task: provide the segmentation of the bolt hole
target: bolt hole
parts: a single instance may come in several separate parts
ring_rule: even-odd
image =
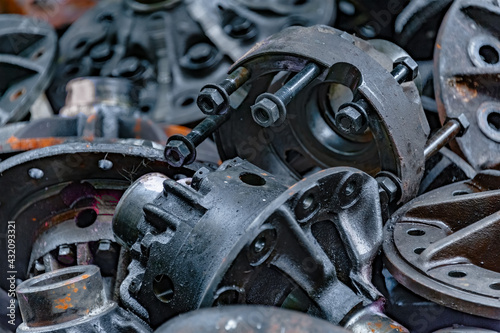
[[[349,182],[351,183],[348,183],[344,190],[344,194],[346,197],[350,197],[355,191],[355,186],[354,182]]]
[[[76,225],[80,228],[85,228],[91,226],[95,222],[97,218],[97,214],[95,210],[93,209],[85,209],[78,213],[75,219],[75,221]]]
[[[76,50],[83,48],[87,43],[87,41],[85,40],[81,40],[75,45],[75,49],[78,49]]]
[[[146,113],[150,111],[151,110],[151,106],[147,105],[145,105],[140,108],[141,112]]]
[[[239,177],[241,181],[249,185],[254,186],[262,186],[266,184],[266,180],[258,175],[251,173],[241,173]]]
[[[182,107],[186,107],[194,103],[194,99],[191,97],[187,97],[189,98],[184,99],[181,104]]]
[[[110,170],[113,166],[113,162],[109,160],[103,159],[98,161],[98,167],[103,170]]]
[[[456,191],[455,191],[451,194],[454,196],[458,196],[465,195],[469,194],[469,192],[465,190],[458,190]]]
[[[237,304],[239,298],[239,294],[238,291],[231,289],[233,290],[227,290],[221,293],[220,295],[215,302],[217,306],[219,306]]]
[[[168,276],[164,274],[160,274],[155,277],[153,281],[153,291],[155,295],[161,302],[168,303],[173,299],[174,295],[174,286],[172,280]]]
[[[415,250],[414,248],[414,253],[419,255],[426,249],[424,248],[416,248]]]
[[[10,95],[10,101],[13,102],[20,98],[22,96],[26,93],[26,89],[25,88],[21,88],[17,90]]]
[[[45,52],[45,50],[46,49],[42,48],[40,49],[36,52],[35,52],[31,58],[33,59],[31,60],[37,60],[41,57],[42,57]]]
[[[40,169],[36,168],[32,168],[28,170],[28,174],[32,179],[36,179],[38,180],[44,177],[44,172]]]
[[[479,54],[482,60],[487,63],[491,65],[497,64],[500,60],[500,56],[498,52],[493,46],[489,45],[483,45],[479,50]]]
[[[460,271],[450,271],[448,274],[449,277],[456,278],[462,278],[468,275],[464,272]]]
[[[255,116],[257,120],[261,123],[266,123],[270,120],[270,116],[268,112],[265,109],[261,108],[257,108],[254,113]]]
[[[494,283],[490,285],[489,286],[490,289],[496,290],[500,290],[500,282],[496,283]]]
[[[314,202],[314,198],[313,194],[308,194],[302,201],[302,207],[305,211],[306,210],[310,208],[311,208]]]
[[[407,234],[411,236],[421,236],[425,235],[425,231],[420,229],[411,229],[407,231]]]
[[[500,132],[500,113],[496,112],[493,112],[489,114],[487,118],[488,125],[494,130],[498,132]]]

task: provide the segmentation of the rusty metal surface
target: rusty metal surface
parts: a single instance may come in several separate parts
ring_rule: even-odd
[[[500,7],[490,1],[482,0],[477,1],[465,0],[457,0],[453,4],[442,24],[436,44],[435,54],[436,68],[434,76],[436,95],[441,122],[445,121],[447,117],[456,117],[464,113],[471,124],[470,131],[456,141],[452,147],[458,153],[462,154],[471,165],[477,169],[500,168],[500,40],[500,27],[497,23],[500,18]]]
[[[484,171],[471,180],[443,187],[421,196],[404,206],[392,216],[385,229],[384,242],[384,250],[388,269],[400,283],[416,293],[435,302],[457,310],[481,316],[496,319],[500,318],[500,267],[498,263],[500,228],[500,171]]]

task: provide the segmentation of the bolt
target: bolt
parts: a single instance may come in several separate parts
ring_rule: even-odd
[[[391,74],[396,80],[399,84],[410,81],[415,80],[418,75],[418,70],[419,68],[418,63],[408,56],[397,59],[394,63],[394,68]]]
[[[111,241],[109,240],[100,240],[98,244],[97,254],[104,252],[107,252],[111,250]]]
[[[109,45],[104,43],[95,46],[91,49],[90,54],[91,59],[95,61],[96,62],[102,62],[106,61],[110,59],[112,55],[112,51]]]
[[[470,124],[467,118],[463,113],[458,118],[452,118],[448,119],[446,123],[429,139],[425,147],[424,152],[424,156],[426,160],[427,160],[445,146],[452,140],[456,137],[460,137],[464,135],[467,131],[470,126]]]
[[[74,263],[75,259],[75,255],[71,248],[67,245],[62,245],[58,247],[58,256],[57,258],[60,263],[67,265],[71,265]]]
[[[261,126],[268,127],[286,118],[286,107],[297,94],[299,93],[321,73],[320,67],[313,63],[309,63],[298,73],[274,94],[266,93],[260,95],[257,99],[257,103],[251,107],[254,121]],[[275,110],[278,110],[278,117],[276,120]]]
[[[129,285],[128,290],[131,293],[129,294],[135,295],[140,291],[142,284],[141,280],[137,278],[134,278]]]
[[[365,129],[366,129],[367,121],[365,113],[359,110],[359,106],[351,103],[352,104],[347,104],[340,108],[335,117],[338,128],[344,132],[353,134],[358,133]]]
[[[202,88],[197,100],[197,104],[202,112],[208,115],[212,115],[221,114],[228,111],[230,102],[228,97],[244,84],[250,77],[250,73],[245,67],[239,67],[218,85],[209,84]]]
[[[400,199],[402,192],[401,184],[400,180],[396,176],[389,172],[381,172],[376,175],[376,179],[380,187],[384,190],[387,195],[389,203],[394,202]]]
[[[190,60],[194,63],[199,64],[204,63],[211,59],[214,55],[214,51],[213,47],[209,44],[205,43],[198,43],[189,48],[187,54]]]
[[[268,127],[277,122],[280,118],[279,106],[273,101],[267,98],[263,98],[251,107],[252,117],[256,123],[263,127]]]
[[[189,147],[182,141],[172,140],[167,145],[165,151],[165,156],[170,166],[177,167],[181,167],[192,153]]]

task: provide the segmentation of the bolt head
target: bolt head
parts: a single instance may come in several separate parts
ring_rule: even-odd
[[[225,111],[227,107],[227,104],[224,97],[222,95],[217,89],[213,88],[204,88],[200,93],[197,99],[197,104],[201,111],[205,114],[210,115],[214,115],[219,114]]]
[[[350,134],[358,133],[364,128],[365,122],[364,115],[362,114],[352,106],[347,106],[341,110],[340,109],[335,118],[338,126],[341,130],[347,133],[352,133]]]
[[[376,178],[377,182],[378,182],[380,187],[386,192],[388,196],[389,202],[391,202],[397,199],[398,187],[390,178],[383,176]]]
[[[410,76],[411,80],[415,80],[417,78],[419,71],[419,66],[417,62],[410,57],[406,56],[398,59],[395,61],[394,66],[400,65],[401,64],[405,66],[410,72],[409,78]]]
[[[169,163],[171,165],[175,167],[181,167],[189,156],[191,152],[188,146],[183,142],[179,140],[173,140],[168,143],[165,149],[165,156]]]
[[[455,119],[459,122],[461,126],[461,130],[459,134],[459,136],[463,136],[468,130],[470,126],[470,121],[469,123],[467,116],[464,114],[462,114],[456,118],[453,119]]]
[[[256,123],[263,127],[268,127],[272,125],[279,120],[280,117],[279,108],[277,104],[268,98],[264,98],[255,104],[251,107],[252,117]]]

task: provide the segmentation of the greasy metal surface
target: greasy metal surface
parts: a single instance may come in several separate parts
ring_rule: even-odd
[[[57,37],[55,31],[45,22],[17,15],[0,15],[0,71],[1,75],[0,86],[0,125],[21,120],[27,115],[31,106],[42,92],[47,88],[53,75],[54,63],[57,52]]]
[[[421,196],[404,206],[393,215],[385,228],[384,243],[384,250],[387,266],[390,271],[399,282],[417,294],[443,305],[461,311],[485,317],[496,319],[500,318],[500,267],[498,263],[500,228],[500,171],[484,171],[471,180],[443,187]]]
[[[244,100],[237,107],[238,116],[233,117],[219,130],[217,138],[222,159],[241,156],[290,183],[320,168],[346,165],[358,168],[373,175],[382,170],[391,172],[400,177],[403,184],[403,201],[409,200],[416,194],[424,167],[423,151],[429,128],[423,112],[417,90],[413,83],[398,84],[391,74],[394,60],[380,53],[367,43],[340,31],[324,26],[317,26],[308,28],[291,27],[258,44],[233,66],[233,70],[241,66],[248,68],[252,74]],[[272,75],[281,71],[299,72],[309,60],[323,66],[323,74],[305,89],[288,105],[286,122],[280,126],[264,129],[253,123],[249,107],[253,105],[256,97],[267,90],[276,89],[281,82],[275,83],[273,89]],[[330,97],[339,104],[352,100],[354,94],[370,102],[369,121],[370,132],[354,136],[345,136],[339,133],[330,119],[340,105],[331,105]]]
[[[192,178],[182,182],[146,175],[128,190],[121,201],[113,220],[114,230],[137,230],[138,238],[131,248],[132,261],[129,267],[129,274],[120,289],[121,298],[126,306],[155,327],[177,314],[212,305],[249,304],[275,305],[305,311],[338,324],[356,306],[369,304],[380,296],[371,283],[371,263],[377,252],[381,241],[382,223],[377,182],[366,174],[352,168],[335,168],[319,172],[287,189],[273,176],[247,162],[236,159],[225,162],[217,171],[211,172],[205,168],[199,169]],[[153,182],[163,184],[164,190],[153,190]],[[132,244],[131,236],[123,239],[125,244]]]
[[[296,24],[309,25],[320,23],[327,24],[335,19],[335,1],[312,0],[294,5],[275,5],[273,9],[288,7],[287,12],[263,11],[252,10],[251,5],[243,4],[236,0],[193,0],[173,3],[169,0],[166,6],[131,0],[120,3],[103,3],[86,13],[67,30],[59,41],[60,55],[54,81],[49,90],[48,96],[55,110],[62,108],[65,94],[64,87],[71,78],[91,75],[125,77],[141,85],[140,109],[156,120],[178,124],[191,122],[204,117],[195,104],[197,94],[206,82],[219,82],[226,73],[231,63],[241,56],[257,41],[279,31],[284,27]]]
[[[175,333],[179,332],[188,333],[216,333],[220,332],[249,333],[345,333],[350,332],[322,320],[297,312],[272,307],[242,305],[238,306],[228,306],[196,310],[179,316],[156,329],[154,333]]]
[[[40,237],[49,237],[51,227],[65,228],[70,227],[76,229],[84,227],[87,231],[86,236],[76,243],[82,243],[96,241],[106,237],[105,228],[110,232],[112,214],[119,199],[128,186],[137,178],[147,173],[157,171],[174,177],[177,173],[188,175],[193,173],[190,168],[172,169],[164,162],[161,151],[144,145],[120,144],[73,143],[40,149],[19,154],[0,163],[0,186],[2,193],[0,200],[0,233],[6,233],[8,220],[16,220],[16,240],[17,244],[16,263],[17,278],[26,279],[33,268],[30,264],[39,257],[32,257],[32,251],[38,249],[45,254],[66,243],[65,238],[57,238],[41,247],[36,241]],[[77,216],[81,212],[90,213],[94,212],[96,225],[87,225],[85,218],[79,223],[81,217]],[[0,264],[2,269],[0,287],[7,287],[6,275],[8,262],[3,259]],[[95,253],[90,249],[77,247],[75,260],[80,251],[91,259]],[[59,267],[62,263],[49,255],[47,264],[50,269]],[[7,238],[0,238],[0,248],[7,248]],[[96,227],[104,223],[102,229]],[[73,225],[64,227],[64,223]],[[71,264],[78,264],[78,260]]]
[[[461,153],[475,169],[500,168],[500,125],[498,121],[500,117],[500,78],[500,27],[497,23],[500,18],[500,7],[487,0],[474,1],[468,0],[456,0],[452,6],[443,22],[437,41],[435,53],[436,67],[434,79],[438,106],[441,122],[445,121],[446,117],[456,117],[463,113],[467,116],[471,124],[470,131],[462,137],[457,139],[452,147],[457,153]]]

